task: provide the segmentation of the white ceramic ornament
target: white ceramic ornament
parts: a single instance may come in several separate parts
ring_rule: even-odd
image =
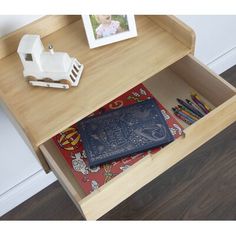
[[[52,45],[49,45],[49,50],[46,52],[42,43],[39,35],[27,35],[29,34],[23,36],[19,44],[17,52],[18,52],[20,58],[24,68],[23,74],[28,80],[31,85],[36,86],[58,88],[68,89],[71,86],[77,86],[79,82],[84,66],[75,58],[71,58],[67,53],[63,52],[54,52]]]

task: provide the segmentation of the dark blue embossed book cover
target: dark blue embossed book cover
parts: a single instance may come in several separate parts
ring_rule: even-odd
[[[154,99],[150,99],[145,101],[104,113],[98,116],[86,118],[79,122],[78,123],[78,127],[84,146],[85,151],[87,155],[90,166],[94,166],[120,158],[129,155],[138,153],[156,147],[166,144],[174,140],[174,139],[167,125],[163,116]]]

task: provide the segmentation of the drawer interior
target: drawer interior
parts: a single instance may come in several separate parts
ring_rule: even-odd
[[[213,109],[219,106],[235,95],[235,88],[230,84],[219,76],[210,71],[207,67],[203,65],[196,59],[192,56],[189,55],[180,60],[164,70],[144,82],[145,85],[166,108],[173,114],[172,110],[171,108],[177,105],[176,98],[184,99],[188,98],[189,100],[191,92],[197,92],[200,96],[202,100],[208,104],[211,109]],[[188,125],[180,120],[178,120],[185,129]]]
[[[40,148],[52,169],[72,199],[87,219],[94,219],[98,218],[126,198],[150,181],[165,171],[217,133],[236,118],[235,111],[231,117],[219,126],[219,130],[214,128],[207,133],[204,131],[197,136],[200,137],[193,140],[194,134],[186,138],[184,136],[179,138],[164,148],[159,152],[153,155],[148,155],[136,163],[127,170],[118,175],[108,182],[87,196],[76,181],[66,162],[61,155],[54,143],[50,140],[41,145]],[[185,131],[192,126],[197,129],[201,128],[209,122],[214,119],[215,114],[221,106],[227,108],[226,102],[234,98],[233,104],[235,108],[235,88],[226,82],[221,78],[210,71],[206,67],[202,65],[192,56],[187,56],[145,81],[144,84],[164,107],[165,107],[173,114],[171,108],[177,104],[176,98],[189,98],[191,93],[196,91],[213,110],[213,111],[189,127],[184,123],[178,120],[182,125]],[[172,152],[177,148],[182,147],[178,151]],[[136,176],[135,181],[134,180],[133,176]],[[190,144],[189,139],[192,139]]]

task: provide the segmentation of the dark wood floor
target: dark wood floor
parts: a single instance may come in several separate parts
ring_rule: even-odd
[[[173,167],[131,196],[100,219],[107,220],[210,220],[236,220],[236,123],[226,129],[214,138]],[[59,183],[56,182],[13,210],[2,217],[1,220],[81,220],[82,217]],[[229,81],[236,87],[236,66],[235,66],[221,75]]]

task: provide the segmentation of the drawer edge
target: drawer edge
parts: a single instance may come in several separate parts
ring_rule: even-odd
[[[97,219],[127,198],[145,185],[177,163],[185,157],[231,124],[236,120],[236,95],[218,107],[197,123],[187,128],[185,134],[156,154],[147,156],[132,166],[126,171],[120,174],[103,186],[80,201],[80,206],[84,214],[87,219]],[[224,116],[221,115],[223,111]],[[129,180],[135,180],[133,182]]]
[[[81,200],[85,195],[78,185],[75,181],[72,172],[65,171],[62,166],[67,165],[67,164],[65,160],[61,157],[57,148],[52,142],[50,139],[47,143],[43,144],[39,147],[52,170],[63,187],[72,200],[83,216],[84,217],[85,217],[82,211],[79,203]],[[53,158],[52,154],[56,156],[56,158]],[[59,165],[61,164],[59,163],[64,163],[64,165]]]

